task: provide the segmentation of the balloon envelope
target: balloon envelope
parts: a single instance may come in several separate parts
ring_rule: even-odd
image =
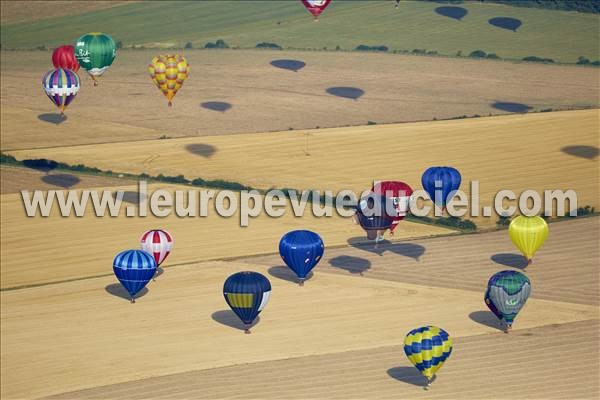
[[[548,236],[549,230],[548,225],[544,219],[538,216],[534,216],[530,217],[526,216],[518,216],[512,220],[509,226],[509,235],[513,243],[530,262],[536,252],[543,244]]]
[[[140,239],[141,249],[152,255],[156,262],[158,268],[170,253],[173,245],[173,240],[171,235],[166,231],[158,229],[150,230],[145,232]]]
[[[373,184],[372,192],[385,196],[388,201],[390,200],[393,202],[396,214],[393,218],[392,225],[390,229],[393,233],[399,222],[405,218],[409,210],[410,204],[410,199],[413,192],[412,188],[407,184],[400,181],[378,181]]]
[[[376,193],[372,193],[368,196],[366,196],[359,200],[356,215],[361,226],[365,231],[384,230],[391,228],[393,224],[396,213],[393,203],[384,196]]]
[[[64,45],[56,48],[53,52],[52,57],[52,61],[55,68],[69,69],[76,73],[80,68],[80,66],[75,56],[74,47],[70,45]]]
[[[244,271],[233,274],[224,282],[223,294],[227,303],[244,324],[249,325],[253,322],[269,301],[271,290],[271,286],[269,280],[263,275],[256,272]]]
[[[73,100],[76,96],[80,88],[80,81],[78,75],[73,71],[66,69],[59,68],[57,69],[48,71],[42,79],[42,86],[47,96],[59,109],[63,113],[65,109]]]
[[[506,270],[494,274],[489,280],[486,294],[484,299],[489,309],[500,319],[507,323],[508,327],[512,324],[518,313],[525,304],[531,292],[531,284],[528,278],[520,272],[511,270]]]
[[[117,278],[128,292],[133,300],[138,292],[145,287],[155,274],[157,266],[153,257],[147,252],[140,250],[127,250],[118,254],[113,261],[113,269]]]
[[[318,18],[321,13],[325,10],[331,1],[332,0],[301,0],[304,5],[309,12],[316,18]]]
[[[299,279],[304,280],[309,273],[319,262],[324,252],[324,244],[320,236],[312,231],[304,230],[295,230],[285,234],[280,241],[279,246],[280,255],[288,267],[296,274]]]
[[[168,105],[171,106],[173,98],[182,86],[189,73],[189,65],[185,57],[178,55],[160,55],[153,58],[148,67],[148,71],[153,82],[168,100]]]
[[[406,336],[404,342],[404,350],[407,357],[420,372],[430,381],[435,374],[441,367],[450,355],[452,351],[452,340],[448,333],[442,329],[434,326],[426,326],[410,331]]]
[[[432,201],[437,205],[445,208],[447,201],[451,200],[461,183],[461,175],[459,171],[452,167],[445,167],[435,166],[427,169],[423,174],[421,179],[423,188],[429,195]]]
[[[90,75],[94,81],[106,71],[113,62],[116,55],[116,45],[113,39],[109,36],[103,33],[97,32],[82,35],[77,41],[75,47],[75,55],[79,63]]]

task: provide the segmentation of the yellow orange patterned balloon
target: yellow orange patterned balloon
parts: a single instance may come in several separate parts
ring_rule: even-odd
[[[151,78],[155,84],[168,99],[168,105],[172,107],[172,99],[183,84],[184,81],[188,76],[190,68],[185,57],[178,55],[160,55],[153,58],[148,68]]]

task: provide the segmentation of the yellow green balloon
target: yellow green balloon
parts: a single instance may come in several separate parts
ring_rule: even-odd
[[[509,233],[511,240],[527,260],[530,264],[537,250],[542,246],[548,236],[549,230],[548,226],[545,220],[538,216],[518,216],[512,220],[509,227]]]

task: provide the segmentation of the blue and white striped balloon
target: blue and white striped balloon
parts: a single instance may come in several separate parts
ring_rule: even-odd
[[[131,296],[131,301],[135,303],[135,295],[146,286],[149,281],[153,278],[157,268],[156,262],[152,255],[142,250],[127,250],[118,254],[113,261],[113,269],[117,278]]]

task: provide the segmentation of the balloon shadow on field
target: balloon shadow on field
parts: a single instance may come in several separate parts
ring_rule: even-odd
[[[140,194],[138,192],[130,191],[124,191],[123,194],[122,201],[128,203],[136,205],[139,205],[140,201],[140,197],[139,199]],[[113,197],[116,198],[116,193],[117,192],[113,193]]]
[[[232,104],[226,102],[222,102],[213,101],[209,102],[205,102],[201,103],[201,107],[212,111],[216,111],[221,112],[223,113],[232,108]]]
[[[288,70],[295,72],[305,67],[306,63],[302,61],[298,60],[286,59],[277,59],[279,60],[274,60],[270,62],[270,66],[271,65],[277,68]]]
[[[75,185],[81,181],[77,176],[70,174],[50,174],[42,177],[41,176],[41,180],[46,183],[51,185],[61,187],[67,189]]]
[[[567,146],[562,148],[561,151],[572,156],[584,158],[592,160],[598,157],[600,151],[597,147],[584,145],[575,145],[573,146]]]
[[[468,10],[462,7],[450,6],[443,6],[441,7],[437,7],[435,10],[436,13],[443,16],[458,20],[460,20],[468,14]]]
[[[216,152],[217,150],[214,146],[207,144],[197,143],[195,144],[190,144],[185,147],[187,151],[195,155],[201,156],[202,157],[209,158],[213,156]]]
[[[326,89],[327,93],[338,97],[356,100],[365,94],[364,90],[354,87],[331,87]]]
[[[414,386],[425,387],[427,384],[427,379],[414,367],[401,366],[397,367],[394,367],[387,370],[387,374],[391,377],[399,381],[414,385]]]
[[[510,267],[522,269],[525,269],[528,265],[527,259],[520,254],[508,253],[499,253],[491,256],[490,258],[493,262]]]
[[[496,17],[488,20],[488,22],[490,25],[515,32],[516,32],[518,28],[523,24],[521,20],[509,17]]]
[[[53,113],[43,113],[45,114],[40,114],[37,116],[39,120],[57,125],[61,124],[67,120],[67,116]]]
[[[114,296],[122,298],[128,300],[126,301],[131,301],[131,296],[123,286],[119,283],[114,283],[106,286],[105,289],[106,292]],[[146,286],[135,295],[135,299],[145,296],[149,292]]]
[[[223,325],[237,329],[243,331],[248,328],[253,328],[260,320],[260,316],[257,317],[249,327],[246,326],[232,310],[222,310],[214,312],[210,317],[215,321]]]
[[[491,107],[503,111],[514,113],[526,113],[534,108],[525,104],[520,103],[508,102],[498,102],[498,101],[491,104]]]
[[[424,254],[426,250],[424,246],[415,243],[407,242],[391,242],[387,240],[377,243],[373,241],[365,242],[365,239],[361,237],[354,237],[347,240],[347,243],[354,248],[369,252],[381,256],[388,251],[396,254],[414,259],[415,261],[419,261],[419,258]]]
[[[291,269],[286,266],[275,266],[268,269],[268,274],[276,278],[298,284],[300,283],[300,280]],[[309,281],[313,276],[312,270],[303,281]]]
[[[358,274],[362,276],[364,272],[371,268],[371,262],[366,259],[358,257],[343,255],[332,258],[329,260],[329,264],[333,267],[345,270],[353,274]]]
[[[469,314],[469,318],[473,321],[482,325],[494,328],[500,331],[504,331],[504,327],[498,318],[490,311],[476,311]]]

